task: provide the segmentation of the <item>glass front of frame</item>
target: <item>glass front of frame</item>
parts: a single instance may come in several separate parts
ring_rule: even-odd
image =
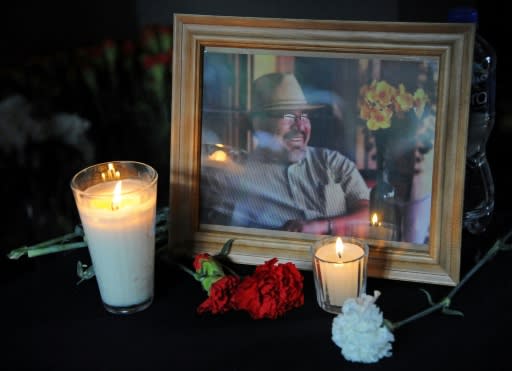
[[[310,220],[339,217],[350,213],[350,201],[354,194],[346,180],[353,176],[343,170],[347,161],[352,162],[363,180],[370,200],[368,213],[364,217],[348,219],[343,225],[344,235],[366,239],[404,242],[427,246],[430,231],[434,146],[439,62],[437,58],[355,56],[339,54],[236,50],[221,48],[204,48],[203,57],[201,144],[200,223],[282,231],[290,220]],[[317,157],[306,157],[295,163],[276,161],[261,155],[281,146],[286,139],[275,127],[256,121],[262,118],[255,104],[257,93],[254,82],[266,75],[277,73],[294,74],[310,109],[306,111],[311,130],[304,136],[303,145],[314,150]],[[271,113],[283,117],[301,113],[289,106]]]

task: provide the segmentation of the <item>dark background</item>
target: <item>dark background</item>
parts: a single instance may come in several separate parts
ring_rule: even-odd
[[[226,0],[204,1],[102,1],[54,2],[18,1],[3,4],[0,14],[0,25],[1,31],[0,68],[21,66],[32,58],[39,56],[51,56],[68,51],[100,44],[107,39],[122,40],[139,38],[143,28],[149,25],[162,25],[172,27],[173,13],[196,13],[201,14],[298,18],[356,20],[443,22],[450,7],[462,5],[476,6],[480,16],[479,30],[495,48],[498,56],[496,122],[488,146],[488,154],[496,183],[496,208],[505,210],[509,207],[508,192],[510,182],[507,172],[498,168],[507,166],[507,157],[502,157],[503,150],[510,142],[512,127],[508,102],[510,98],[508,83],[510,79],[507,66],[510,58],[505,39],[498,34],[508,26],[498,15],[505,14],[502,3],[495,1],[442,1],[416,2],[397,0],[381,0],[339,1],[319,0],[312,2],[303,0],[289,1],[242,1]],[[55,167],[61,169],[53,181],[43,182],[37,191],[37,200],[30,200],[31,214],[27,216],[26,206],[16,202],[16,198],[12,194],[4,208],[10,211],[3,213],[1,231],[7,245],[0,247],[6,250],[23,243],[33,243],[67,231],[76,220],[60,224],[53,221],[61,216],[50,214],[46,198],[51,199],[52,193],[59,193],[58,198],[66,201],[60,208],[73,209],[72,195],[68,188],[68,178],[84,165],[70,153],[59,153],[57,144],[51,148],[56,152],[48,163],[42,165],[47,171],[40,169],[33,179],[42,180],[47,172],[50,178],[55,172]],[[151,128],[143,132],[124,130],[123,144],[107,149],[102,143],[104,133],[92,130],[89,134],[93,143],[99,143],[100,149],[95,161],[126,158],[125,153],[133,153],[140,141],[150,142]],[[164,141],[156,154],[143,151],[137,159],[155,165],[154,156],[158,156],[159,188],[160,204],[166,204],[168,147]],[[7,175],[11,169],[3,169],[4,188],[15,188],[6,192],[23,193],[23,183],[31,182],[20,177]],[[12,87],[0,85],[0,99],[16,92]],[[54,107],[55,111],[78,109],[81,100],[77,97],[69,107]],[[25,177],[34,170],[29,167],[17,170]],[[20,181],[9,186],[7,180],[12,177],[18,177]],[[74,210],[68,210],[67,218],[75,218]],[[90,123],[95,126],[94,116]]]
[[[463,5],[475,6],[479,13],[479,32],[495,47],[498,58],[496,120],[487,148],[496,188],[496,211],[487,232],[479,236],[465,234],[463,238],[478,239],[485,245],[493,241],[496,233],[501,233],[508,228],[508,223],[501,215],[512,208],[509,193],[512,183],[507,171],[509,162],[504,149],[511,143],[512,129],[509,81],[511,77],[509,72],[510,56],[506,39],[500,32],[507,29],[507,22],[500,15],[505,14],[504,5],[497,1],[464,1],[460,0],[417,2],[400,0],[318,1],[292,0],[277,1],[267,0],[246,2],[230,0],[194,1],[129,1],[51,2],[22,1],[3,3],[0,15],[1,38],[0,59],[0,72],[25,65],[30,61],[41,56],[51,56],[101,44],[106,38],[117,41],[139,39],[145,27],[155,25],[172,27],[173,13],[190,13],[220,15],[323,19],[431,22],[442,22],[446,20],[448,11],[451,7]],[[89,117],[93,129],[87,134],[98,149],[95,158],[88,163],[57,143],[46,145],[43,159],[14,169],[6,166],[12,159],[1,162],[2,190],[5,199],[0,217],[0,233],[3,242],[0,251],[6,252],[23,244],[32,244],[70,231],[79,220],[69,187],[69,180],[74,173],[92,162],[132,158],[156,166],[160,176],[159,189],[159,205],[166,205],[168,196],[168,137],[155,146],[150,144],[158,129],[152,127],[137,131],[123,127],[124,123],[117,123],[115,134],[123,137],[118,143],[115,137],[105,146],[105,131],[93,130],[97,124],[94,116]],[[46,107],[47,111],[71,111],[81,109],[80,114],[86,114],[80,97],[76,98],[70,94],[71,102],[64,106]],[[0,99],[17,92],[15,86],[7,86],[0,80]],[[60,86],[61,94],[66,96],[66,88],[75,91],[84,90],[82,86]],[[32,78],[30,69],[23,69],[27,81]],[[55,84],[59,84],[59,76],[55,76]],[[138,143],[147,143],[145,148]]]
[[[79,351],[90,346],[91,337],[80,337],[91,330],[108,334],[120,333],[130,340],[132,326],[148,339],[150,346],[157,349],[155,362],[170,363],[166,356],[167,342],[176,347],[187,343],[189,351],[180,356],[192,360],[200,353],[202,328],[185,328],[196,321],[193,311],[203,293],[186,291],[196,283],[175,287],[184,275],[172,269],[157,281],[157,301],[151,311],[119,321],[106,318],[100,305],[91,315],[92,298],[97,298],[96,289],[91,284],[78,291],[68,276],[74,277],[75,255],[87,259],[85,250],[62,257],[52,257],[20,261],[7,261],[5,253],[22,244],[32,244],[67,232],[78,221],[69,186],[70,177],[84,166],[70,151],[60,149],[57,142],[47,150],[49,160],[34,173],[31,167],[16,169],[1,167],[2,212],[0,222],[0,282],[5,283],[10,315],[17,313],[18,323],[8,325],[3,341],[8,343],[11,335],[18,334],[13,344],[26,344],[27,349],[18,349],[6,358],[22,364],[38,359],[54,359],[54,364],[67,357],[87,367],[87,361]],[[234,0],[126,1],[109,1],[42,2],[32,1],[3,2],[0,8],[0,70],[22,65],[35,56],[45,56],[98,44],[107,38],[117,40],[138,38],[144,26],[154,24],[171,26],[173,13],[324,19],[443,22],[450,7],[458,5],[475,5],[480,13],[479,31],[495,48],[498,56],[496,122],[487,147],[496,187],[496,207],[488,231],[478,236],[463,233],[462,271],[467,271],[479,255],[510,228],[512,181],[508,173],[510,145],[512,138],[510,74],[510,57],[507,38],[509,22],[504,2],[490,0],[460,1],[353,0],[349,1],[317,0],[282,0],[238,1]],[[488,369],[499,369],[498,363],[507,360],[506,339],[498,340],[497,330],[505,337],[511,324],[505,302],[509,299],[510,280],[503,276],[508,272],[506,259],[500,259],[483,269],[480,276],[469,282],[457,299],[457,308],[464,309],[467,321],[446,317],[432,317],[404,330],[395,358],[406,369],[442,367],[446,362],[470,365],[476,359],[475,368],[486,369],[488,355],[493,366]],[[300,343],[301,329],[296,327],[293,340],[286,336],[286,322],[260,324],[254,321],[248,328],[257,334],[254,341],[263,350],[230,355],[233,369],[248,356],[261,355],[258,365],[263,365],[266,355],[294,354],[293,343]],[[370,280],[369,288],[386,288],[382,306],[398,318],[411,312],[411,305],[401,305],[410,299],[423,308],[424,297],[410,298],[412,283]],[[207,318],[198,323],[211,332],[210,339],[216,339],[219,328],[228,329],[228,343],[235,347],[244,339],[247,322]],[[97,155],[96,160],[122,158],[128,149],[147,139],[143,133],[127,133],[123,149],[114,147]],[[303,326],[315,327],[319,333],[323,331],[311,316],[319,316],[315,303],[310,299],[306,308],[290,318]],[[165,204],[166,164],[169,148],[161,146],[162,165],[158,170],[162,175],[161,204]],[[66,221],[57,220],[60,216],[47,211],[55,199],[62,200]],[[312,344],[310,362],[315,363],[315,353],[334,345],[326,340]],[[282,337],[265,346],[271,326],[282,327]],[[0,100],[14,92],[11,86],[0,86]],[[171,332],[162,331],[171,323],[184,327]],[[26,183],[30,183],[32,195],[28,200],[24,193]],[[116,354],[134,358],[119,345]],[[58,328],[56,347],[52,346],[54,325]],[[106,355],[102,342],[91,348]],[[69,309],[62,306],[62,295],[69,297]],[[322,326],[330,324],[330,317],[324,315],[320,322]],[[466,362],[450,358],[452,354],[466,357]],[[182,299],[181,306],[174,302],[176,294],[176,289]],[[167,310],[185,321],[168,318]],[[101,143],[101,138],[91,133],[91,141]],[[161,160],[147,157],[143,153],[135,159]],[[32,331],[30,319],[33,315],[36,326]],[[24,275],[23,270],[43,275]],[[445,288],[431,287],[437,294]],[[59,354],[59,348],[66,348],[67,354]],[[68,275],[62,283],[62,270]],[[223,353],[211,352],[214,358]],[[472,326],[478,327],[478,331],[472,332]],[[43,277],[41,282],[32,278]]]
[[[1,39],[0,72],[25,65],[35,58],[53,56],[86,47],[99,45],[107,39],[118,41],[139,39],[145,27],[156,25],[172,27],[173,13],[190,13],[220,15],[321,19],[433,22],[444,22],[451,7],[465,5],[475,6],[479,13],[479,32],[495,47],[498,58],[496,120],[487,148],[496,188],[496,212],[493,216],[488,231],[476,237],[465,232],[462,238],[480,241],[482,246],[487,246],[494,241],[496,235],[508,230],[508,222],[502,215],[511,210],[511,199],[508,195],[512,182],[507,171],[509,162],[506,150],[512,140],[512,129],[509,81],[511,76],[508,67],[510,59],[505,37],[499,33],[508,28],[505,20],[499,14],[506,14],[502,3],[495,1],[464,1],[460,0],[417,2],[398,0],[318,1],[292,0],[277,1],[267,0],[246,2],[230,0],[194,1],[130,1],[51,2],[21,1],[4,3],[0,15]],[[94,116],[88,117],[80,96],[69,95],[72,101],[60,106],[46,107],[46,111],[79,111],[91,121],[90,140],[96,144],[97,153],[93,160],[86,161],[58,143],[43,146],[44,156],[30,163],[12,168],[4,166],[13,159],[1,162],[2,188],[5,199],[0,219],[1,251],[5,252],[24,244],[32,244],[71,231],[79,220],[69,187],[69,180],[76,171],[93,162],[129,158],[149,163],[157,168],[159,175],[159,205],[168,205],[168,137],[156,145],[151,143],[158,128],[131,129],[123,122],[113,125],[114,135],[93,129],[98,125]],[[5,86],[0,78],[0,99],[18,92],[15,86]],[[67,90],[76,92],[85,89],[81,86],[60,86],[61,94],[66,96]],[[30,67],[23,72],[28,80],[32,79]],[[473,253],[464,253],[463,259],[473,260]],[[105,136],[114,138],[105,144]],[[59,84],[60,76],[56,75],[55,84]]]

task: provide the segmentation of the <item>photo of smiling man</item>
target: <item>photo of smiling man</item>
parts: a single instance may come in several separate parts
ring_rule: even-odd
[[[319,234],[342,234],[347,223],[356,220],[368,221],[369,189],[353,161],[337,151],[331,149],[308,146],[313,125],[308,114],[322,106],[309,104],[295,75],[290,73],[269,73],[258,78],[253,82],[251,102],[251,116],[255,146],[239,169],[222,183],[224,198],[220,203],[219,213],[229,209],[226,225],[282,230]]]

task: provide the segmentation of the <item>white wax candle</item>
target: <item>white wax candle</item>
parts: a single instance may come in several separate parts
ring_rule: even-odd
[[[361,288],[362,282],[362,274],[360,261],[364,256],[364,251],[362,247],[358,245],[350,243],[343,243],[343,251],[340,256],[336,250],[336,243],[331,243],[322,246],[317,249],[315,253],[317,267],[321,279],[325,297],[331,305],[342,306],[345,300],[352,297],[357,297]]]
[[[124,307],[142,303],[152,298],[154,281],[154,263],[155,243],[154,234],[156,199],[156,187],[149,187],[147,182],[136,179],[123,179],[120,198],[113,199],[114,188],[119,181],[107,181],[92,186],[85,191],[87,197],[77,199],[77,205],[83,226],[102,299],[105,304],[115,307]]]

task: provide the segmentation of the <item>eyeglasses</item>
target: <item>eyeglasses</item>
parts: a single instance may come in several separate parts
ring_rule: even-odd
[[[307,113],[302,113],[299,115],[297,115],[289,113],[282,114],[278,113],[276,113],[269,116],[280,119],[283,119],[287,121],[294,121],[292,122],[299,121],[309,121],[309,118]]]
[[[309,120],[308,114],[306,113],[302,113],[298,116],[294,114],[284,114],[283,118],[286,120],[297,121],[304,121]]]

